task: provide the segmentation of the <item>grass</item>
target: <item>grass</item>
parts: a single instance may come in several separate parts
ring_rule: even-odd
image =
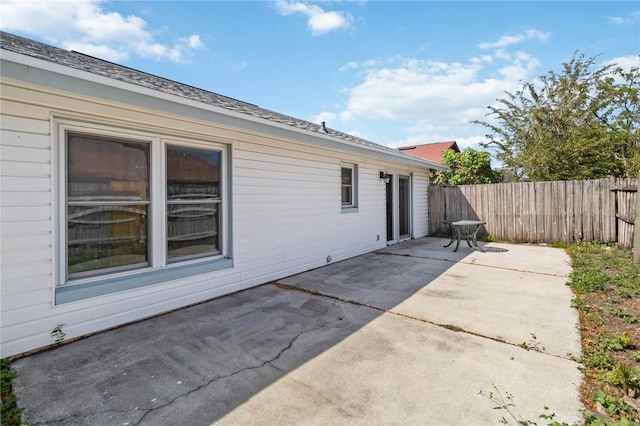
[[[640,316],[640,265],[633,264],[630,253],[608,245],[592,243],[580,243],[565,247],[572,260],[573,271],[569,283],[575,295],[572,306],[579,310],[583,354],[581,359],[585,380],[580,390],[585,407],[585,425],[638,425],[640,421],[640,362],[640,328],[637,323]]]
[[[13,392],[12,385],[12,380],[16,377],[16,373],[11,367],[9,359],[2,359],[0,363],[0,386],[1,408],[1,417],[0,424],[8,426],[18,425],[22,425],[21,419],[22,409],[19,408],[17,404],[17,400]]]

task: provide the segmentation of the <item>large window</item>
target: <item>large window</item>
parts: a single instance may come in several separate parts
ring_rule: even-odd
[[[150,201],[149,188],[150,142],[121,140],[74,133],[67,134],[67,272],[70,279],[112,271],[117,271],[141,267],[149,265],[148,250],[148,221]]]
[[[209,267],[225,256],[225,178],[225,146],[187,140],[169,141],[153,135],[123,135],[69,127],[61,127],[61,176],[62,202],[60,236],[61,259],[59,284],[65,294],[64,287],[76,287],[90,284],[91,289],[84,292],[75,290],[72,297],[62,297],[63,302],[162,281],[181,276],[218,269]],[[96,291],[96,283],[105,285]],[[126,285],[113,285],[116,281]]]
[[[219,207],[221,202],[220,193],[220,152],[173,146],[167,146],[167,242],[168,248],[167,257],[170,262],[220,253],[218,238],[218,229]]]

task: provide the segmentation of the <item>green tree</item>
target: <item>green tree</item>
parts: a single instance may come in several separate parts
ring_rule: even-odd
[[[475,184],[493,183],[502,181],[502,174],[491,169],[491,158],[489,152],[478,151],[472,148],[468,148],[463,151],[458,153],[451,149],[446,150],[443,154],[442,164],[448,166],[449,170],[438,172],[434,182],[440,184],[460,185]]]
[[[626,71],[619,67],[615,67],[612,71],[613,75],[606,78],[599,86],[599,90],[603,92],[603,98],[610,101],[604,103],[601,110],[596,112],[600,120],[607,125],[613,141],[615,158],[619,163],[624,176],[635,177],[640,173],[640,56],[638,56],[639,66]]]
[[[533,83],[527,81],[520,90],[513,93],[505,92],[508,97],[498,100],[498,106],[489,106],[488,116],[493,117],[493,122],[473,121],[491,130],[490,140],[482,145],[486,148],[495,149],[496,156],[514,175],[516,180],[562,180],[630,176],[637,176],[640,169],[640,123],[638,95],[640,86],[640,72],[637,66],[626,72],[615,65],[607,65],[591,72],[596,58],[586,58],[576,52],[570,61],[564,64],[561,73],[550,72]]]

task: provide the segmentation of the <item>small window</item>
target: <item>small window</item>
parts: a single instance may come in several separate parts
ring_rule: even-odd
[[[341,165],[341,205],[344,210],[354,210],[357,206],[357,165]]]
[[[353,206],[353,168],[347,167],[341,167],[341,180],[342,202],[342,207],[348,207]]]

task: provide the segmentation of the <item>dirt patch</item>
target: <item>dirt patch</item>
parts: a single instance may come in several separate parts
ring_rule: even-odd
[[[583,352],[582,361],[585,376],[581,391],[582,400],[586,407],[585,424],[634,424],[640,420],[640,265],[631,264],[630,254],[612,247],[594,244],[569,246],[574,270],[571,276],[570,284],[576,294],[574,304],[579,311]]]

